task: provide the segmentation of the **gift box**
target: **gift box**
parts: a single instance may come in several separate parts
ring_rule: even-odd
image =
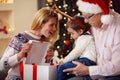
[[[20,73],[22,80],[56,80],[57,68],[56,66],[52,65],[49,64],[51,63],[45,63],[45,57],[48,49],[50,45],[50,43],[46,42],[41,42],[33,40],[31,40],[30,43],[32,43],[32,48],[25,58],[24,57],[24,61],[21,62],[19,66],[20,72]]]
[[[48,63],[39,65],[33,64],[25,64],[20,67],[20,69],[21,67],[20,72],[22,76],[22,80],[56,80],[57,68],[56,66],[48,64]]]

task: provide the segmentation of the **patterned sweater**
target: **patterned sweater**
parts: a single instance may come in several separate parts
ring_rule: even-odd
[[[14,76],[12,77],[16,76],[20,76],[19,69],[19,63],[23,60],[22,58],[19,62],[17,59],[17,53],[21,50],[22,46],[22,44],[28,42],[30,40],[40,40],[40,37],[34,35],[26,31],[25,32],[17,34],[10,42],[3,55],[0,61],[1,66],[0,64],[0,70],[9,69],[8,74],[8,76]]]

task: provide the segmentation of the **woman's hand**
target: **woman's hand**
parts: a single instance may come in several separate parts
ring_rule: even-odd
[[[18,61],[22,59],[25,55],[27,53],[31,50],[32,44],[33,43],[28,43],[30,42],[23,44],[22,47],[21,51],[17,54]]]
[[[89,75],[89,67],[79,62],[73,61],[73,64],[76,64],[77,66],[73,68],[64,69],[63,72],[68,72],[77,76],[82,76]]]
[[[53,58],[54,54],[53,50],[53,46],[50,46],[47,52],[47,54],[45,58],[46,59],[46,63],[50,63],[50,60]]]

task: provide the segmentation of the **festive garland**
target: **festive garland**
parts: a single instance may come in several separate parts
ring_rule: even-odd
[[[7,27],[5,25],[2,30],[0,27],[0,32],[5,32],[3,33],[8,34]]]
[[[6,27],[0,19],[0,32],[5,32],[3,33],[8,34],[7,25]]]

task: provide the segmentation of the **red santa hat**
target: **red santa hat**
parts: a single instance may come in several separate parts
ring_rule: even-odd
[[[109,14],[109,10],[111,10],[109,8],[110,0],[78,0],[77,3],[78,7],[80,11],[93,14],[102,13],[101,20],[101,21],[103,24],[107,24],[111,23],[112,19],[113,21],[113,16]]]

